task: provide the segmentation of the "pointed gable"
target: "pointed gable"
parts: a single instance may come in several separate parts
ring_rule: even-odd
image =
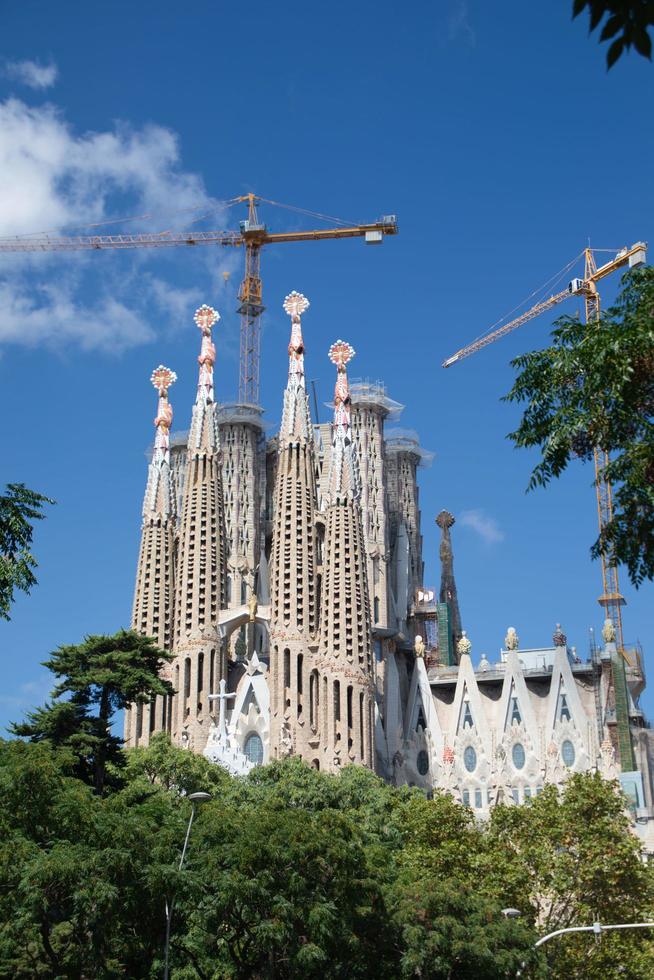
[[[502,726],[503,732],[509,732],[514,726],[523,725],[531,740],[533,746],[538,746],[538,727],[532,704],[526,684],[523,669],[517,651],[508,651],[505,665],[505,674],[500,704],[498,720],[498,727]]]
[[[490,726],[487,719],[470,656],[463,655],[460,662],[455,693],[450,715],[450,731],[453,737],[460,736],[467,728],[474,729],[481,740],[486,754],[490,759],[491,751],[491,743]]]
[[[562,647],[557,650],[554,661],[547,710],[547,734],[551,734],[559,724],[570,724],[582,735],[587,731],[587,720],[573,676],[566,649]]]

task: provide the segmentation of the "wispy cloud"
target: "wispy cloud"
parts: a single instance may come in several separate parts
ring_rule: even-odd
[[[15,97],[0,103],[0,236],[63,231],[79,235],[117,213],[154,216],[167,227],[192,221],[199,209],[211,212],[220,228],[219,205],[208,196],[201,177],[182,169],[178,136],[169,129],[153,124],[138,128],[122,123],[107,131],[77,134],[54,105],[29,106]],[[101,272],[94,254],[54,255],[4,254],[0,275],[0,345],[8,343],[30,346],[42,343],[116,352],[154,340],[158,328],[190,321],[194,307],[225,288],[215,255],[203,254],[194,261],[194,288],[170,284],[146,271],[147,263],[167,261],[155,250],[137,253],[105,255]],[[98,232],[123,230],[120,225],[96,228]]]
[[[476,44],[477,38],[470,19],[470,14],[467,0],[454,0],[451,7],[448,25],[448,35],[450,41],[462,39],[473,48]]]
[[[31,60],[23,61],[7,61],[4,65],[4,75],[28,87],[38,90],[42,90],[53,86],[58,76],[58,67],[52,62],[44,64]]]
[[[489,545],[497,543],[504,540],[504,534],[494,518],[488,515],[482,509],[471,509],[463,512],[458,519],[460,525],[469,527],[483,539],[485,543]]]

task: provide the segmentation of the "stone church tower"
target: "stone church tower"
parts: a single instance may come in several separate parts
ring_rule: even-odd
[[[319,765],[320,740],[317,713],[318,694],[315,677],[315,644],[318,622],[317,592],[320,584],[317,572],[316,490],[314,436],[305,384],[303,341],[300,316],[309,306],[308,299],[294,291],[285,300],[284,309],[291,318],[288,380],[284,395],[282,419],[278,440],[270,570],[271,592],[270,654],[272,755],[279,756],[295,752]]]
[[[339,340],[330,347],[329,356],[338,369],[334,397],[334,420],[324,516],[324,548],[319,671],[323,686],[323,748],[327,768],[333,769],[350,762],[374,767],[374,675],[370,622],[370,606],[360,496],[360,482],[352,445],[351,400],[346,367],[355,353],[349,344]]]

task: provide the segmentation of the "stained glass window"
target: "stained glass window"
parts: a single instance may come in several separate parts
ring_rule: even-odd
[[[566,739],[561,746],[561,753],[563,761],[568,768],[574,765],[576,755],[574,746],[572,742]]]
[[[512,753],[512,761],[516,769],[520,770],[524,767],[526,758],[524,748],[521,743],[517,743],[513,746]]]
[[[263,744],[261,739],[257,733],[251,733],[245,741],[244,752],[249,761],[258,766],[262,764],[263,760]]]
[[[429,759],[427,751],[421,749],[417,756],[417,769],[420,775],[426,775],[429,770]]]
[[[477,763],[477,756],[474,747],[469,745],[464,749],[464,764],[467,771],[471,773],[476,769]]]

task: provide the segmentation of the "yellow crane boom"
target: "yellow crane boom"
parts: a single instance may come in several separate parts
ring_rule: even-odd
[[[644,263],[647,245],[643,242],[637,242],[628,249],[624,249],[613,259],[599,267],[595,267],[591,249],[586,249],[586,276],[583,280],[574,278],[567,288],[538,303],[516,318],[457,351],[443,362],[442,367],[446,368],[487,346],[533,319],[572,295],[596,295],[596,283],[614,271],[628,264],[632,266]]]
[[[230,203],[246,203],[248,207],[248,218],[240,223],[240,231],[167,231],[156,233],[80,236],[57,236],[41,235],[4,237],[0,238],[0,252],[87,251],[108,249],[121,250],[186,246],[209,246],[242,247],[245,251],[245,272],[238,296],[240,303],[238,311],[241,315],[239,394],[240,403],[259,404],[260,340],[259,318],[264,310],[260,272],[260,251],[264,245],[362,237],[368,244],[380,244],[385,236],[399,233],[395,215],[387,215],[375,222],[356,225],[343,224],[334,227],[292,232],[270,232],[258,219],[257,204],[265,200],[251,193],[234,199]]]

